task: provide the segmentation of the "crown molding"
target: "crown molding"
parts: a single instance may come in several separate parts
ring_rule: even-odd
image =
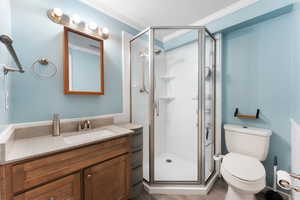
[[[95,0],[78,0],[81,2],[91,7],[96,9],[109,16],[118,20],[123,23],[128,25],[138,30],[143,30],[147,28],[148,26],[147,24],[143,24],[135,20],[133,20],[117,12],[116,12],[111,8],[110,8]],[[203,26],[211,22],[233,13],[241,9],[249,6],[255,3],[260,0],[241,0],[237,2],[212,14],[189,25],[196,26]],[[162,42],[166,42],[188,32],[187,30],[181,30],[170,34],[162,38]]]
[[[189,25],[196,26],[204,26],[209,23],[219,19],[223,17],[233,13],[241,9],[249,6],[255,3],[260,0],[240,0],[240,1],[233,4],[214,13],[210,15],[191,24]],[[163,42],[166,42],[175,38],[179,36],[188,32],[188,30],[180,30],[182,31],[177,31],[168,35],[163,38]]]
[[[78,0],[81,2],[87,5],[96,9],[109,16],[116,19],[121,22],[130,26],[138,30],[142,30],[146,28],[147,26],[147,25],[139,23],[139,22],[132,20],[129,18],[119,13],[114,11],[113,9],[106,6],[102,4],[95,0]]]

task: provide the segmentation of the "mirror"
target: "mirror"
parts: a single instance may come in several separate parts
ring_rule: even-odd
[[[64,57],[65,61],[64,65],[64,88],[65,94],[104,95],[104,73],[103,50],[103,40],[91,35],[71,29],[72,28],[64,27],[64,35],[65,39],[64,44],[64,50],[65,48]]]

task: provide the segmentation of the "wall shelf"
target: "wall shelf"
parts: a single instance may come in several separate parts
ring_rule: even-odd
[[[175,97],[167,96],[162,96],[158,98],[161,100],[167,101],[171,101],[175,99]]]
[[[168,76],[161,76],[160,78],[165,81],[169,81],[170,80],[175,79],[175,76],[170,76],[166,75]]]

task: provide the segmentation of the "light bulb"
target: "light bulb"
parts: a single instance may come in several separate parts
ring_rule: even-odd
[[[59,8],[53,8],[52,12],[54,17],[61,17],[63,14],[62,10]]]
[[[109,35],[109,29],[105,27],[104,27],[100,29],[99,28],[99,33],[102,38],[104,39],[108,39]]]
[[[92,22],[90,22],[88,26],[90,30],[95,31],[97,28],[98,27],[96,23]]]
[[[71,16],[71,20],[73,24],[77,24],[76,25],[80,23],[81,20],[79,15],[75,14]]]
[[[102,29],[102,33],[106,35],[109,34],[109,29],[105,27],[103,28]]]

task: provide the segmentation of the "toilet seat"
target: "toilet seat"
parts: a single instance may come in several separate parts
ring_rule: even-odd
[[[226,182],[231,185],[238,189],[242,190],[246,192],[258,192],[264,188],[266,183],[265,182],[266,175],[264,167],[261,162],[257,159],[249,156],[243,155],[236,153],[229,153],[223,157],[223,161],[221,167],[221,173]]]

